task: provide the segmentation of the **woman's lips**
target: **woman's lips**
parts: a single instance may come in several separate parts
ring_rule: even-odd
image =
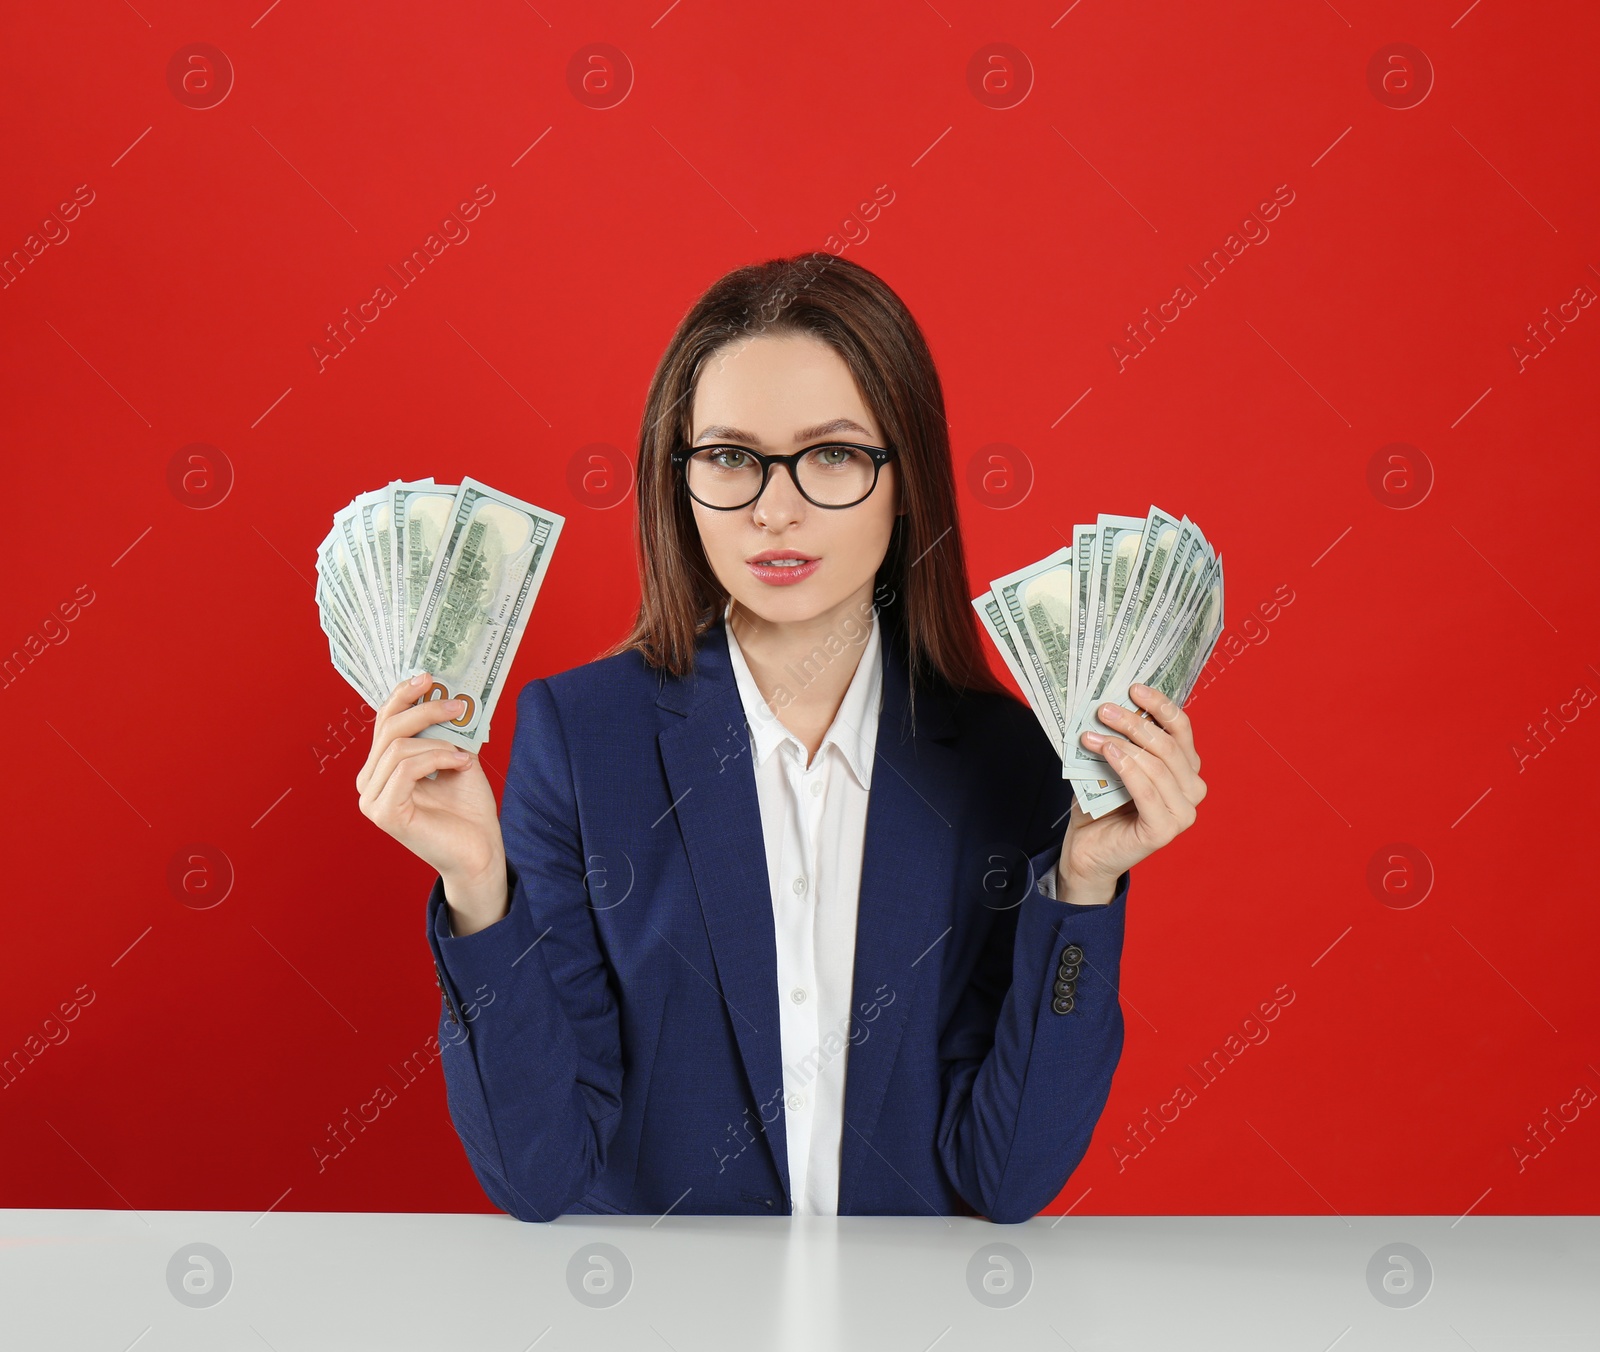
[[[790,561],[747,561],[747,567],[753,575],[768,585],[779,586],[793,585],[812,575],[820,566],[821,559]]]

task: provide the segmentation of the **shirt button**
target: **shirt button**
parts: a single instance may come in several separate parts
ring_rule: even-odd
[[[794,1111],[799,1111],[804,1105],[804,1101],[801,1095],[797,1094],[789,1095],[788,1102],[788,1107]]]
[[[791,998],[794,1003],[799,1004],[803,1004],[807,997],[806,989],[797,987],[791,991]]]
[[[813,797],[820,796],[824,787],[819,779],[810,786],[810,791]]]
[[[793,880],[792,889],[796,894],[803,894],[806,889],[806,879],[802,876],[798,876]]]

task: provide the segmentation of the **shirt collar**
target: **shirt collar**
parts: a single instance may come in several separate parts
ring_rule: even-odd
[[[881,637],[875,614],[857,666],[834,719],[817,753],[820,759],[832,745],[843,758],[863,790],[870,787],[882,690]],[[782,723],[778,712],[804,680],[804,674],[786,667],[775,695],[776,710],[763,699],[725,614],[724,621],[732,670],[750,731],[753,761],[757,769],[779,746],[789,742],[803,766],[806,756],[805,746]],[[818,656],[828,657],[827,646],[819,645]]]

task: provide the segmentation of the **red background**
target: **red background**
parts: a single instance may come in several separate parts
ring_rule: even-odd
[[[1592,831],[1600,706],[1558,708],[1581,686],[1599,694],[1594,393],[1600,307],[1583,307],[1522,370],[1511,345],[1582,285],[1599,287],[1593,7],[1442,0],[1190,4],[724,3],[282,6],[19,8],[1,56],[10,154],[0,251],[11,256],[82,183],[94,200],[0,291],[0,349],[14,558],[0,604],[0,652],[39,651],[6,670],[6,904],[0,1056],[63,1030],[0,1094],[0,1205],[156,1208],[485,1210],[447,1116],[437,1065],[406,1086],[397,1069],[434,1033],[439,1006],[422,928],[428,869],[359,815],[353,782],[367,735],[316,623],[313,554],[337,507],[392,478],[474,476],[565,514],[568,522],[509,686],[589,660],[620,633],[637,598],[628,512],[575,492],[569,466],[593,442],[632,452],[646,383],[675,322],[706,284],[740,262],[842,244],[897,289],[925,327],[945,380],[975,586],[1059,547],[1061,531],[1097,512],[1188,512],[1225,554],[1234,652],[1192,705],[1210,793],[1195,829],[1136,871],[1124,967],[1127,1049],[1094,1143],[1056,1205],[1085,1213],[1555,1213],[1600,1211],[1600,1102],[1581,1110],[1574,1090],[1600,1091]],[[459,241],[320,372],[311,346],[483,184],[495,197]],[[572,55],[602,41],[626,53],[633,83],[620,105],[591,108],[568,88]],[[188,107],[167,80],[173,54],[202,41],[227,54],[234,83],[216,107]],[[1421,48],[1434,73],[1422,103],[1392,108],[1368,83],[1373,54],[1398,41]],[[1016,107],[990,107],[969,86],[968,62],[996,41],[1024,52],[1033,83]],[[1189,272],[1282,184],[1294,200],[1208,289]],[[199,842],[233,879],[222,904],[196,910],[168,882],[171,861]],[[1033,487],[1011,508],[971,490],[968,462],[996,442]],[[1294,999],[1214,1084],[1195,1071],[1281,985]],[[1186,281],[1198,296],[1121,371],[1111,343]],[[383,1085],[398,1099],[329,1162],[328,1127]],[[1428,496],[1409,508],[1367,466],[1399,441]],[[198,441],[227,497],[207,509],[168,469]],[[1369,863],[1397,841],[1414,849],[1410,891],[1369,885]],[[1137,1148],[1127,1131],[1182,1085],[1193,1101]],[[515,720],[507,700],[484,758],[499,786]],[[1537,1154],[1528,1127],[1565,1103],[1568,1117]],[[93,995],[70,1023],[45,1024],[81,985]],[[894,197],[868,225],[855,213],[883,185]],[[1551,711],[1543,750],[1526,730]]]

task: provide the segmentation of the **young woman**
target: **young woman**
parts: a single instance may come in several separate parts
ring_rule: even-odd
[[[970,605],[940,381],[917,322],[878,276],[840,258],[813,253],[741,268],[714,283],[673,334],[648,393],[638,451],[637,543],[642,597],[632,633],[606,658],[522,687],[502,808],[476,757],[417,734],[460,710],[416,700],[425,676],[397,688],[379,713],[359,785],[361,811],[437,870],[426,919],[444,1004],[440,1026],[450,1114],[488,1197],[523,1221],[571,1213],[970,1214],[1021,1222],[1053,1201],[1084,1154],[1124,1042],[1117,991],[1130,867],[1193,823],[1204,790],[1188,717],[1162,694],[1134,687],[1152,722],[1112,711],[1126,738],[1085,738],[1119,770],[1134,801],[1097,821],[1084,817],[1034,716],[991,676]]]

